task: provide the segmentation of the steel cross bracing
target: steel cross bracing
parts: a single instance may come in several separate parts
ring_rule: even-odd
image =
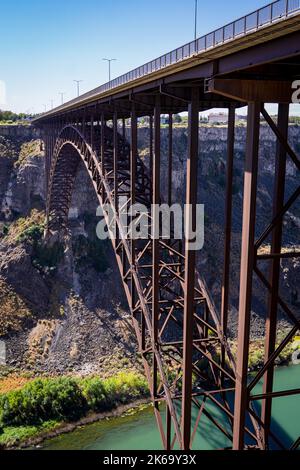
[[[184,449],[192,448],[194,439],[204,417],[209,420],[231,441],[234,448],[242,449],[246,444],[263,449],[273,445],[284,449],[284,445],[271,429],[271,405],[274,398],[299,393],[300,390],[273,392],[274,363],[277,357],[299,329],[299,320],[278,294],[278,286],[281,257],[297,257],[300,253],[281,254],[281,236],[283,217],[299,195],[299,187],[285,203],[283,185],[287,153],[299,170],[299,159],[287,142],[288,105],[280,105],[278,124],[273,121],[261,103],[249,105],[247,149],[245,176],[244,211],[240,297],[240,323],[236,366],[227,338],[232,202],[233,167],[235,120],[234,106],[229,109],[224,273],[221,316],[217,312],[204,280],[196,270],[196,253],[179,240],[165,239],[131,240],[126,234],[129,226],[123,226],[120,214],[126,212],[131,204],[142,203],[148,207],[163,200],[160,193],[161,184],[160,137],[161,97],[158,93],[150,119],[150,165],[146,166],[138,154],[137,136],[138,132],[136,105],[132,100],[130,118],[130,142],[126,140],[125,118],[119,119],[117,110],[109,116],[113,127],[107,126],[107,116],[103,112],[90,118],[57,122],[45,127],[46,153],[46,165],[49,170],[47,207],[48,229],[53,232],[67,226],[72,191],[79,162],[83,160],[102,206],[109,205],[114,210],[114,222],[107,220],[111,234],[114,228],[117,235],[112,241],[133,321],[138,343],[150,389],[155,413],[163,444],[166,449],[177,447]],[[274,210],[273,219],[256,243],[254,239],[260,116],[261,112],[277,138],[277,166],[275,178]],[[252,272],[256,273],[269,292],[269,310],[267,316],[265,364],[249,382],[247,373],[250,335]],[[199,89],[193,88],[189,105],[189,140],[186,182],[186,202],[196,208],[197,194]],[[277,309],[278,304],[293,324],[290,333],[276,346]],[[272,249],[269,255],[259,255],[259,247],[273,233]],[[268,279],[259,268],[260,259],[271,261],[271,273]],[[169,170],[172,166],[172,118],[169,127]],[[262,377],[264,381],[263,392],[258,395],[252,391]],[[168,199],[172,204],[172,171],[169,171]],[[210,411],[212,403],[220,410],[219,419]],[[264,399],[260,415],[253,402]],[[193,422],[191,414],[192,407],[198,408],[197,418]],[[126,196],[126,204],[120,207],[121,196]],[[193,214],[186,224],[193,224]],[[154,221],[150,220],[150,232]],[[299,446],[299,440],[292,447]]]
[[[228,447],[235,449],[255,448],[264,449],[299,448],[300,437],[293,442],[283,442],[272,422],[273,403],[285,397],[300,394],[300,390],[279,390],[274,383],[274,372],[277,359],[299,330],[299,306],[291,304],[282,288],[283,260],[299,258],[298,244],[287,246],[284,239],[285,221],[291,210],[298,210],[300,187],[297,182],[300,166],[299,156],[289,143],[288,119],[294,80],[300,80],[300,17],[297,13],[284,21],[276,21],[265,29],[263,42],[260,29],[246,40],[236,39],[221,50],[207,53],[205,59],[178,68],[166,67],[164,72],[127,86],[95,95],[91,93],[37,118],[34,123],[41,128],[46,148],[45,160],[47,179],[47,216],[49,233],[67,228],[72,192],[79,163],[83,161],[89,174],[102,207],[110,206],[114,214],[113,223],[105,216],[112,237],[112,242],[129,306],[163,444],[166,449],[192,449],[197,434],[208,420],[227,438]],[[203,157],[199,135],[199,112],[217,107],[229,109],[227,137],[224,244],[224,260],[220,309],[216,308],[202,275],[197,272],[197,254],[191,250],[188,240],[176,240],[172,234],[167,238],[134,240],[126,236],[133,217],[124,225],[122,216],[132,204],[177,203],[172,181],[174,163],[173,146],[173,114],[188,112],[188,143],[184,191],[187,202],[193,209],[186,220],[186,229],[193,228],[202,176],[196,174]],[[232,221],[234,217],[235,109],[248,105],[246,153],[244,177],[241,242],[237,347],[232,350],[227,335],[233,273],[232,260]],[[275,169],[273,179],[272,212],[264,231],[258,223],[256,203],[260,188],[260,139],[261,122],[270,128],[276,140]],[[259,284],[266,297],[266,308],[260,312],[265,322],[265,340],[264,365],[252,375],[248,373],[254,282]],[[149,159],[138,155],[138,121],[139,117],[147,117],[149,124]],[[169,114],[168,152],[161,155],[160,114]],[[295,167],[295,187],[293,193],[289,193],[285,184],[288,178],[287,165]],[[289,321],[290,329],[284,336],[278,334],[278,319],[283,316]],[[277,120],[269,115],[264,103],[279,103]],[[147,215],[150,235],[155,227],[160,227],[159,219]],[[275,2],[293,8],[293,1]],[[274,3],[267,11],[277,11]]]
[[[230,368],[221,367],[214,355],[221,347],[229,353],[229,349],[219,323],[217,314],[203,280],[197,275],[192,291],[187,299],[185,294],[190,287],[187,272],[192,274],[193,270],[180,241],[172,240],[156,240],[134,241],[122,239],[127,229],[121,224],[116,210],[117,230],[119,237],[113,243],[127,298],[131,309],[140,351],[142,355],[146,374],[149,382],[156,416],[165,448],[171,449],[176,442],[180,447],[188,448],[194,437],[201,414],[205,415],[228,436],[228,431],[210,415],[202,401],[211,399],[232,418],[225,396],[225,390],[233,391],[234,375]],[[49,230],[57,230],[66,225],[73,185],[80,156],[84,161],[102,205],[108,203],[116,209],[119,195],[127,195],[128,204],[138,202],[152,204],[151,180],[155,189],[152,199],[160,202],[159,187],[159,153],[160,111],[158,102],[154,114],[154,139],[153,172],[146,169],[137,154],[137,121],[133,105],[131,117],[131,149],[120,135],[117,128],[117,115],[113,120],[114,128],[110,129],[103,122],[93,130],[93,146],[91,146],[90,129],[84,132],[83,126],[70,125],[63,127],[54,147],[49,182],[48,214]],[[187,300],[191,302],[191,338],[184,337],[184,311]],[[195,430],[190,427],[190,410],[193,402],[200,408]],[[159,410],[162,402],[166,403],[167,415],[165,427]],[[181,424],[182,413],[186,420],[185,424],[190,431],[184,429],[185,445],[183,439]],[[198,391],[192,391],[192,374],[197,377]],[[199,364],[205,358],[207,362],[207,370],[200,369]],[[222,387],[224,396],[219,397],[217,393]],[[184,411],[179,405],[184,402]],[[220,387],[222,377],[225,384]],[[198,132],[193,135],[197,141]],[[195,100],[192,105],[198,106]]]

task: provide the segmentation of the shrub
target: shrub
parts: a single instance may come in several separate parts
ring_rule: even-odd
[[[104,380],[96,377],[76,380],[66,377],[51,379],[36,379],[28,383],[21,389],[9,392],[0,396],[0,430],[4,428],[4,433],[9,428],[29,426],[40,426],[49,421],[59,422],[66,421],[77,421],[89,411],[99,412],[111,409],[121,403],[126,403],[141,396],[146,396],[148,391],[147,381],[141,376],[135,373],[126,372]]]
[[[12,245],[17,244],[21,242],[29,242],[33,243],[36,242],[42,238],[43,233],[45,226],[45,214],[34,209],[33,209],[28,217],[24,218],[20,218],[11,224],[5,240],[7,243]]]
[[[5,225],[4,224],[2,232],[4,236],[5,235],[6,236],[8,234],[9,230],[9,226]]]
[[[80,382],[80,386],[83,395],[87,403],[89,409],[96,412],[100,412],[105,410],[107,406],[107,398],[105,392],[105,388],[103,383],[101,379],[96,377],[84,379]]]
[[[39,269],[47,268],[56,268],[64,256],[64,245],[60,242],[56,241],[52,246],[48,246],[42,243],[42,242],[34,244],[34,248],[32,256],[32,261],[33,265]]]
[[[146,380],[140,375],[131,372],[123,372],[114,377],[109,378],[104,381],[104,388],[107,399],[107,404],[116,403],[126,403],[133,399],[135,399],[140,396],[145,396],[148,390],[148,386]]]
[[[12,426],[37,424],[49,420],[78,420],[86,411],[86,402],[78,385],[74,379],[66,378],[60,378],[56,379],[37,379],[27,384],[23,389],[7,393],[7,394],[0,396],[0,425],[5,426]]]
[[[73,241],[72,246],[75,258],[76,258],[76,269],[84,268],[87,266],[92,266],[96,271],[100,273],[104,273],[108,269],[109,265],[106,253],[107,249],[107,245],[102,241],[94,237],[87,238],[81,234]]]

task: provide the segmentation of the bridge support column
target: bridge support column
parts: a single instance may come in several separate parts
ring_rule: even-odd
[[[266,321],[265,362],[267,362],[274,351],[276,346],[278,299],[280,272],[280,265],[281,259],[278,257],[271,260],[270,275],[270,281],[271,291],[269,295],[268,309]],[[274,203],[273,206],[273,219],[282,211],[284,205],[286,166],[286,150],[281,143],[277,141],[275,172]],[[267,449],[269,445],[269,432],[271,424],[272,398],[266,398],[262,403],[262,409],[261,418],[264,425],[264,444]],[[289,104],[279,104],[278,113],[278,128],[285,140],[287,141],[288,137],[289,111]],[[272,236],[271,253],[281,253],[283,215],[274,228]],[[264,378],[263,393],[270,394],[273,390],[274,368],[272,367],[267,370]]]
[[[135,104],[133,101],[131,104],[131,134],[130,157],[130,175],[131,173],[130,181],[130,204],[131,208],[136,202],[136,186],[137,164],[137,154],[138,150],[137,141],[137,118],[136,113]],[[132,269],[136,268],[135,267],[136,261],[136,246],[135,241],[131,236],[131,261]],[[131,308],[133,313],[135,305],[135,288],[133,279],[132,275],[131,282]],[[146,342],[145,341],[145,336],[142,332],[142,343]],[[134,218],[133,215],[129,222],[131,223]]]
[[[95,116],[91,115],[91,121],[90,136],[91,146],[93,149],[94,141],[94,117]]]
[[[233,170],[234,150],[235,128],[235,107],[229,107],[227,143],[227,155],[226,178],[226,188],[225,211],[225,232],[224,255],[223,280],[222,287],[221,314],[221,325],[223,333],[226,337],[227,333],[229,297],[230,266],[231,244],[232,214],[233,184]],[[225,349],[222,345],[221,352],[221,365],[224,370],[225,367]],[[225,375],[222,371],[221,378],[221,383],[224,384]]]
[[[119,190],[118,185],[118,161],[119,155],[118,140],[119,142],[118,135],[118,118],[117,113],[115,110],[113,117],[113,166],[114,188],[114,199],[115,209],[116,215],[118,215],[119,209],[119,198],[118,194]],[[117,222],[115,222],[115,241],[116,247],[118,244],[119,236]]]
[[[101,132],[100,151],[100,160],[102,168],[102,172],[105,178],[105,120],[104,113],[102,113],[101,116]],[[104,204],[105,198],[105,189],[103,184],[102,187],[102,200]]]
[[[153,117],[152,113],[149,117],[149,148],[150,160],[149,164],[150,168],[150,173],[151,183],[153,179]]]
[[[153,213],[152,254],[152,333],[155,344],[157,344],[158,339],[159,305],[159,262],[160,258],[159,239],[159,217],[156,212],[160,203],[160,176],[161,144],[161,103],[160,94],[156,98],[154,113],[154,156],[153,160],[152,203],[154,207]],[[158,376],[157,363],[154,353],[153,355],[153,394],[154,398],[157,398],[158,384]],[[155,406],[158,406],[157,400]]]
[[[186,237],[185,252],[185,271],[184,294],[184,316],[183,339],[183,387],[182,410],[182,446],[183,450],[189,450],[191,439],[191,418],[192,396],[192,375],[193,353],[194,306],[195,288],[196,251],[190,246],[193,240],[189,240],[188,234],[195,233],[196,229],[197,180],[199,141],[199,88],[193,88],[188,111],[189,140],[188,149],[187,172],[186,195],[186,201],[187,207],[192,209],[186,211],[185,230]]]
[[[169,115],[169,135],[168,162],[168,202],[169,208],[172,204],[172,185],[173,155],[173,116],[171,112]]]
[[[255,256],[254,251],[255,224],[256,210],[257,182],[260,124],[260,116],[261,104],[258,102],[253,102],[248,105],[248,120],[244,185],[243,221],[242,234],[241,267],[240,281],[239,314],[238,341],[236,379],[234,419],[233,442],[233,450],[244,450],[245,420],[246,410],[248,406],[248,392],[247,388],[248,368],[250,325],[252,288],[252,280]]]

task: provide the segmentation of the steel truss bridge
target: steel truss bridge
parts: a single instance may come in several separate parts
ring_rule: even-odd
[[[112,243],[131,313],[139,348],[149,385],[157,423],[165,449],[191,449],[204,417],[229,439],[232,449],[282,449],[286,447],[272,425],[272,402],[283,397],[299,394],[300,390],[274,390],[274,371],[276,359],[300,329],[299,313],[283,299],[279,289],[282,259],[300,257],[296,249],[283,250],[282,236],[284,216],[299,197],[300,186],[287,198],[285,188],[286,170],[288,159],[300,170],[300,159],[288,142],[288,125],[293,81],[300,78],[300,0],[280,0],[173,51],[59,107],[36,118],[34,123],[42,130],[46,147],[48,231],[59,231],[66,227],[74,182],[79,163],[83,161],[101,205],[108,204],[113,210],[116,235]],[[199,112],[217,107],[229,109],[225,203],[224,254],[221,310],[217,310],[202,275],[196,269],[196,252],[190,249],[190,240],[163,239],[133,240],[127,237],[120,215],[136,202],[149,206],[162,202],[175,203],[172,182],[173,158],[173,117],[175,113],[188,112],[188,142],[186,176],[186,203],[192,205],[192,212],[185,222],[187,229],[193,229],[195,222],[198,185],[197,172],[201,151],[199,144]],[[233,355],[227,335],[230,285],[233,203],[233,175],[236,108],[246,105],[248,109],[244,185],[237,351]],[[273,207],[268,226],[257,237],[256,216],[259,164],[260,124],[261,116],[277,138]],[[264,364],[253,376],[248,374],[251,313],[254,273],[266,291]],[[168,185],[161,191],[161,114],[169,114]],[[145,116],[149,124],[150,164],[138,155],[138,119]],[[290,330],[278,344],[277,331],[279,312],[289,320]],[[267,111],[264,103],[278,103],[278,119],[274,120]],[[267,242],[272,246],[268,253],[261,254],[260,249]],[[300,437],[288,447],[296,450],[300,444]],[[261,262],[269,263],[268,276],[261,267]],[[120,207],[121,195],[127,197],[126,206]],[[197,407],[197,419],[192,421],[192,410]],[[258,394],[255,387],[262,380],[262,391]],[[211,411],[212,403],[219,412],[216,416]],[[150,218],[151,229],[158,222]],[[260,412],[255,405],[261,403]]]

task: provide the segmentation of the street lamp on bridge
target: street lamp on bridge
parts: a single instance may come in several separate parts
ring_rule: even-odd
[[[197,38],[197,26],[198,10],[198,0],[195,0],[195,42]]]
[[[118,59],[112,59],[104,58],[101,60],[106,61],[108,62],[109,74],[109,83],[111,80],[111,63],[112,61],[116,61]]]
[[[67,93],[63,92],[60,92],[59,94],[61,97],[61,103],[63,106],[64,102],[64,95]]]
[[[80,83],[84,81],[82,80],[73,80],[77,85],[77,97],[81,96],[80,95]]]

